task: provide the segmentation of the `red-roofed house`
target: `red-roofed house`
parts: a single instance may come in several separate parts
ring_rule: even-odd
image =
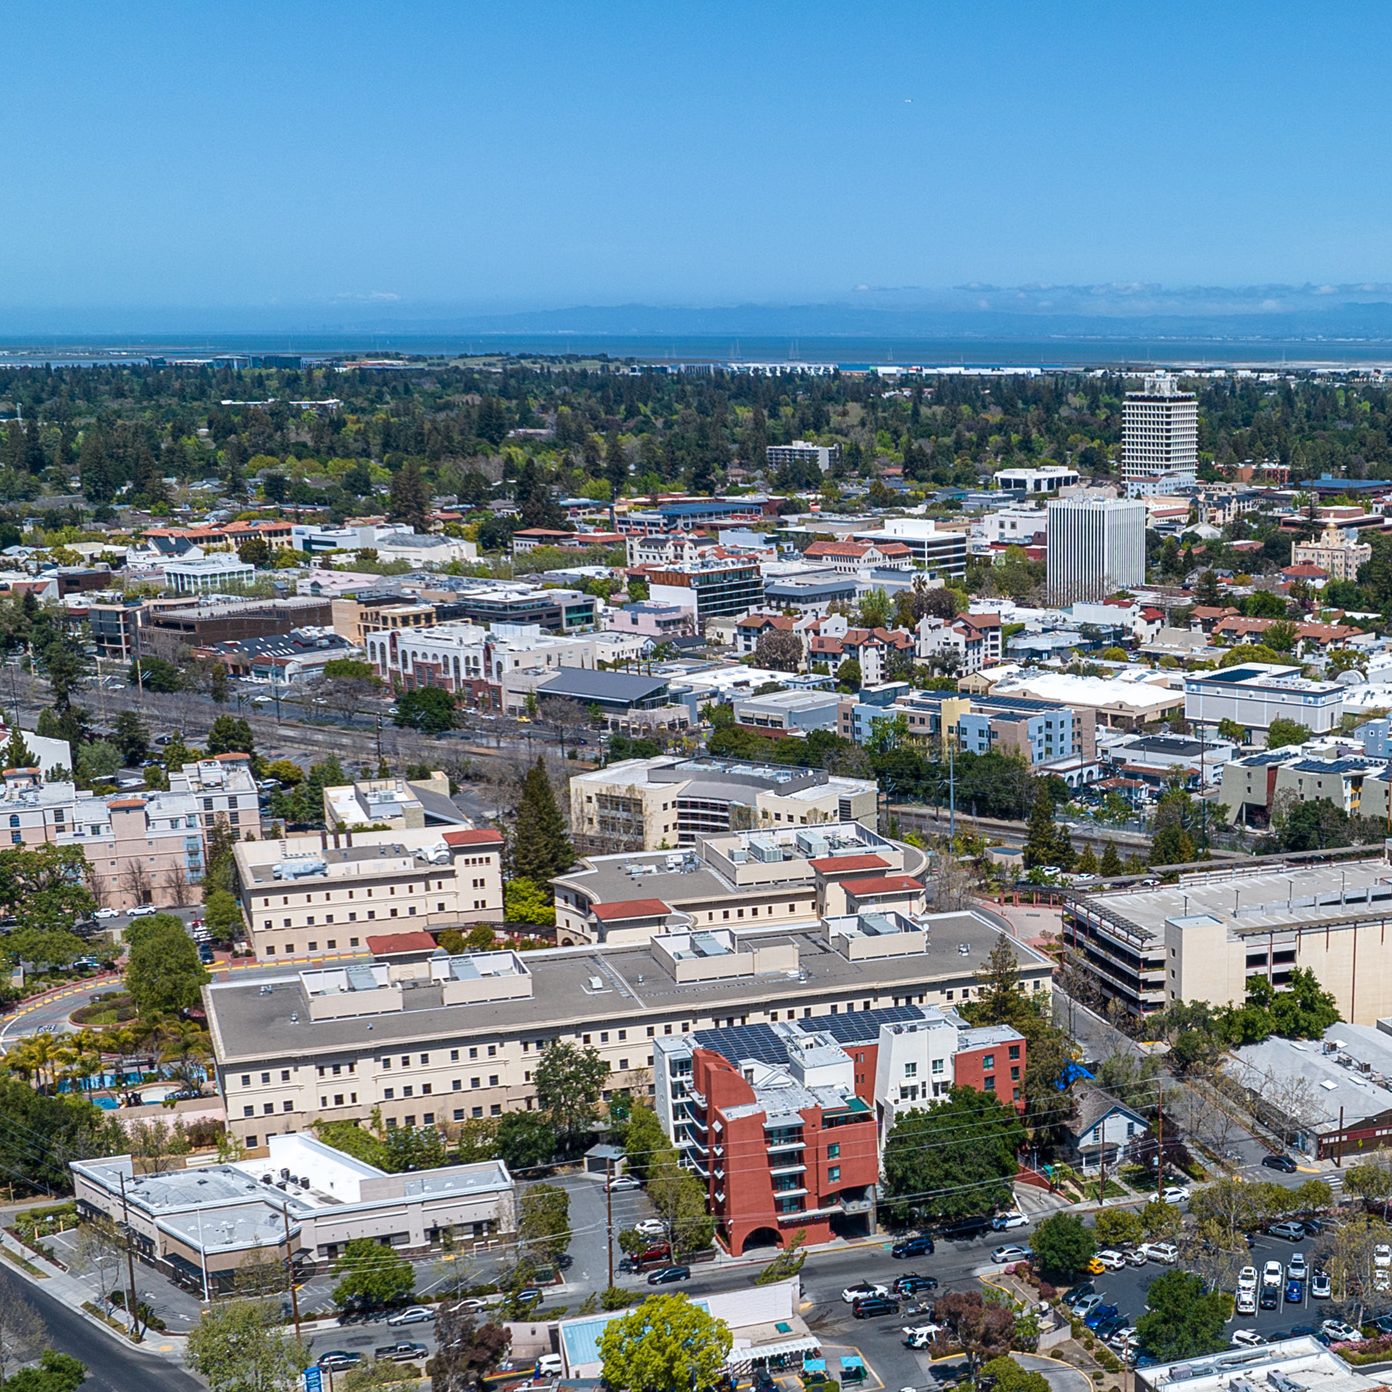
[[[590,915],[596,927],[595,939],[602,942],[606,940],[611,929],[642,932],[646,935],[662,931],[672,912],[670,906],[660,899],[650,898],[597,903],[591,906]]]
[[[914,568],[912,552],[906,544],[892,541],[862,542],[815,541],[803,552],[806,560],[824,562],[840,574],[852,574],[865,568],[894,569],[905,570]]]

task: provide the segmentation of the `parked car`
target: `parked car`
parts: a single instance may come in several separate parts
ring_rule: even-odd
[[[380,1361],[394,1361],[403,1362],[427,1359],[428,1351],[424,1344],[404,1341],[395,1344],[374,1349],[374,1359]]]
[[[518,1290],[516,1294],[516,1302],[523,1306],[542,1302],[544,1292],[538,1287],[527,1286]]]
[[[107,920],[116,918],[120,915],[120,911],[114,908],[104,907],[94,911],[93,918],[100,920]]]
[[[1070,1288],[1063,1295],[1064,1305],[1070,1308],[1078,1301],[1085,1297],[1095,1293],[1095,1286],[1093,1282],[1087,1281]]]
[[[888,1297],[872,1296],[855,1301],[850,1309],[855,1320],[871,1318],[897,1313],[898,1305],[896,1301]]]
[[[129,918],[138,918],[153,915],[156,911],[153,905],[146,904],[143,904],[132,907],[128,912]],[[362,1356],[358,1356],[360,1362]]]
[[[1273,1260],[1266,1262],[1263,1268],[1261,1280],[1264,1287],[1279,1288],[1283,1284],[1284,1276],[1284,1269],[1281,1262]]]
[[[1126,1264],[1126,1258],[1121,1252],[1109,1248],[1096,1252],[1096,1258],[1106,1270],[1114,1271],[1122,1269]]]
[[[871,1283],[859,1283],[843,1289],[841,1296],[844,1303],[853,1304],[856,1300],[875,1297],[882,1298],[887,1297],[889,1293],[888,1288],[882,1285]]]
[[[1178,1204],[1188,1200],[1190,1196],[1190,1190],[1186,1185],[1166,1186],[1161,1193],[1161,1197],[1164,1202],[1172,1204]]]
[[[361,1353],[338,1350],[330,1350],[318,1356],[315,1364],[322,1369],[338,1370],[354,1367],[364,1362],[364,1358]]]
[[[1087,1262],[1084,1269],[1091,1275],[1101,1275],[1108,1269],[1095,1253]]]
[[[1263,1286],[1259,1296],[1258,1303],[1260,1310],[1273,1311],[1279,1308],[1280,1300],[1280,1287]]]
[[[1294,1159],[1284,1154],[1267,1154],[1262,1158],[1261,1165],[1286,1173],[1295,1173],[1298,1167]]]
[[[918,1273],[910,1273],[903,1276],[897,1277],[892,1284],[892,1289],[894,1293],[900,1296],[912,1295],[937,1289],[939,1283],[937,1279],[930,1276],[925,1276]]]
[[[1295,1252],[1290,1257],[1286,1265],[1286,1275],[1288,1280],[1306,1280],[1308,1276],[1308,1269],[1305,1255],[1301,1252]]]
[[[1029,1249],[1016,1245],[1004,1245],[994,1249],[991,1255],[992,1263],[1010,1263],[1021,1262],[1029,1260],[1031,1253]]]
[[[1320,1326],[1320,1331],[1333,1343],[1347,1342],[1358,1342],[1362,1340],[1360,1331],[1346,1322],[1338,1319],[1330,1319],[1324,1321]]]
[[[1143,1250],[1138,1247],[1131,1247],[1125,1250],[1125,1255],[1129,1265],[1138,1267],[1146,1264],[1148,1259]]]
[[[1105,1303],[1098,1306],[1085,1316],[1083,1322],[1088,1329],[1095,1330],[1101,1325],[1119,1314],[1119,1308],[1116,1304]]]
[[[1069,1307],[1071,1313],[1075,1318],[1084,1319],[1096,1309],[1104,1304],[1104,1297],[1097,1293],[1091,1292],[1071,1303]]]
[[[933,1254],[935,1250],[934,1238],[927,1235],[918,1235],[897,1241],[891,1248],[891,1257],[900,1259]]]
[[[1284,1221],[1273,1224],[1268,1230],[1270,1235],[1294,1242],[1303,1240],[1307,1235],[1302,1223],[1294,1221]]]
[[[690,1267],[685,1265],[672,1265],[653,1271],[647,1278],[647,1284],[652,1285],[664,1285],[684,1281],[690,1278],[691,1274]]]
[[[559,1353],[547,1353],[538,1356],[534,1369],[534,1375],[541,1377],[561,1377],[564,1372],[564,1361]]]
[[[666,1227],[660,1219],[642,1219],[634,1224],[634,1230],[640,1235],[646,1238],[661,1238],[666,1236]]]
[[[1255,1289],[1241,1289],[1236,1293],[1235,1306],[1235,1312],[1240,1315],[1255,1315],[1257,1311],[1257,1298]]]
[[[1332,1284],[1330,1274],[1320,1269],[1314,1269],[1310,1281],[1310,1296],[1314,1299],[1330,1299],[1332,1294]]]
[[[904,1327],[904,1346],[911,1349],[922,1349],[930,1346],[938,1333],[942,1330],[943,1326],[931,1322],[924,1325]]]
[[[1017,1210],[1009,1210],[992,1216],[991,1226],[994,1231],[1005,1231],[1020,1227],[1026,1226],[1029,1220],[1025,1215]]]
[[[608,1190],[615,1191],[634,1190],[641,1187],[640,1183],[633,1175],[619,1174],[610,1178],[608,1182]]]
[[[1107,1336],[1106,1343],[1115,1350],[1121,1350],[1133,1343],[1137,1335],[1137,1330],[1135,1326],[1128,1324],[1124,1324]]]
[[[1289,1304],[1303,1304],[1305,1296],[1305,1281],[1297,1279],[1288,1279],[1285,1286],[1284,1295],[1285,1302]]]
[[[1169,1265],[1175,1265],[1178,1259],[1178,1252],[1175,1244],[1164,1242],[1150,1242],[1142,1245],[1140,1249],[1146,1256],[1147,1260]]]
[[[393,1326],[397,1326],[434,1321],[434,1312],[422,1306],[409,1306],[388,1316],[387,1323]]]
[[[1254,1329],[1238,1329],[1233,1332],[1230,1341],[1232,1348],[1247,1348],[1260,1346],[1266,1343],[1265,1337]]]
[[[1258,1274],[1255,1266],[1247,1265],[1242,1268],[1239,1274],[1237,1285],[1239,1290],[1255,1290],[1258,1283]]]
[[[941,1230],[941,1234],[945,1239],[955,1241],[965,1241],[982,1235],[991,1230],[990,1220],[984,1216],[970,1216],[945,1224]]]

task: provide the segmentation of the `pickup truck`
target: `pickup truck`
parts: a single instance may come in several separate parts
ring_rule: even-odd
[[[428,1351],[423,1344],[407,1341],[403,1341],[391,1345],[379,1347],[374,1350],[374,1359],[378,1361],[389,1361],[406,1362],[416,1360],[425,1360],[428,1356]]]

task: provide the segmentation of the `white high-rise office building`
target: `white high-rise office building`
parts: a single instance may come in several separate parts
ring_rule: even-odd
[[[1082,497],[1048,503],[1047,512],[1047,576],[1049,600],[1059,606],[1078,600],[1101,600],[1121,589],[1144,584],[1146,508],[1144,502],[1095,497]]]
[[[1181,390],[1175,378],[1165,372],[1146,377],[1143,391],[1128,392],[1124,401],[1122,473],[1127,498],[1138,498],[1174,492],[1195,487],[1197,462],[1197,396]]]

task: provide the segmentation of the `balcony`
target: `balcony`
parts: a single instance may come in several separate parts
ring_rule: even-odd
[[[786,1174],[798,1174],[806,1172],[807,1166],[799,1161],[771,1166],[769,1173],[775,1176]]]

